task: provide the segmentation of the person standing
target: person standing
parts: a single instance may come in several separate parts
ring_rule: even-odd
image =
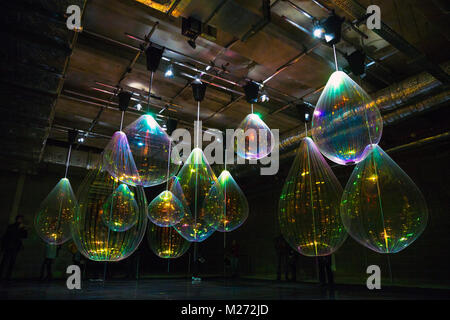
[[[52,278],[52,265],[55,259],[57,258],[60,248],[58,245],[46,244],[45,258],[42,264],[41,269],[40,276],[40,280],[51,280]]]
[[[281,280],[281,277],[282,269],[284,269],[285,280],[288,280],[288,249],[289,249],[287,244],[282,235],[280,234],[279,236],[275,238],[274,244],[277,257],[277,280]]]
[[[239,246],[236,241],[237,240],[233,240],[231,246],[230,265],[231,263],[231,276],[234,277],[238,277],[239,273]]]
[[[27,238],[28,234],[27,230],[23,223],[23,215],[17,215],[15,219],[15,223],[9,225],[5,233],[2,238],[1,244],[2,260],[0,266],[0,278],[3,279],[3,273],[6,268],[5,280],[10,280],[12,275],[17,256],[19,252],[23,247],[22,240]]]

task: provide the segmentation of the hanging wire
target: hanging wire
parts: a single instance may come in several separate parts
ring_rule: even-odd
[[[121,118],[120,127],[120,131],[122,131],[123,125],[124,115],[125,111],[122,111]]]
[[[313,228],[314,246],[316,257],[317,255],[317,240],[315,219],[314,210],[314,205],[313,192],[312,187],[313,189],[312,182],[312,177],[310,161],[310,155],[309,146],[307,142],[305,140],[307,153],[308,167],[308,171],[310,186],[310,204],[312,212]],[[305,123],[305,129],[307,135],[307,123]]]
[[[254,113],[253,102],[251,105],[251,113],[253,114]]]
[[[149,86],[148,102],[147,107],[147,112],[150,113],[150,104],[152,88],[153,82],[154,73],[152,70],[151,74]]]
[[[66,162],[65,175],[64,177],[67,178],[68,170],[70,162],[72,148],[72,144],[70,144],[69,148]]]
[[[336,71],[339,71],[338,66],[337,58],[336,49],[335,45],[333,45],[334,58],[335,62]]]
[[[169,177],[170,171],[171,155],[171,148],[172,140],[169,136],[169,144],[168,157],[167,174],[166,191],[168,191],[169,179],[171,178]]]

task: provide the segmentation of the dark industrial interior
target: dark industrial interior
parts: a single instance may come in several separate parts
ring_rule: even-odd
[[[383,135],[379,145],[407,174],[422,192],[428,208],[429,219],[423,234],[406,249],[394,254],[378,254],[349,237],[333,255],[335,291],[332,298],[348,299],[449,298],[450,278],[448,271],[450,238],[448,210],[450,206],[449,61],[449,3],[441,0],[169,0],[16,0],[3,3],[1,26],[1,116],[0,179],[1,196],[0,235],[4,234],[17,215],[23,215],[28,234],[17,257],[11,281],[0,285],[0,299],[328,299],[331,295],[318,286],[317,259],[296,253],[295,281],[277,281],[277,254],[274,242],[279,235],[278,200],[300,143],[306,135],[301,106],[315,107],[331,73],[335,70],[333,48],[312,35],[314,24],[333,13],[343,18],[341,41],[335,45],[339,67],[367,92],[379,108],[383,122]],[[241,227],[230,233],[215,232],[206,240],[195,245],[205,261],[201,265],[202,282],[191,283],[195,244],[178,259],[161,259],[151,251],[146,234],[137,249],[130,257],[118,262],[87,262],[81,290],[68,291],[65,286],[67,266],[73,264],[68,242],[63,244],[52,266],[52,281],[39,281],[46,246],[34,230],[33,221],[40,204],[64,174],[68,147],[67,132],[75,129],[78,137],[73,145],[68,176],[75,194],[89,170],[95,166],[121,121],[117,92],[121,90],[134,93],[123,120],[124,128],[146,113],[150,74],[147,68],[146,49],[150,46],[164,47],[162,58],[153,79],[150,107],[160,125],[193,130],[197,114],[197,104],[192,95],[191,85],[198,77],[208,85],[199,116],[204,129],[235,129],[251,110],[243,87],[251,81],[262,84],[269,101],[257,101],[253,107],[270,129],[279,129],[279,172],[275,175],[259,175],[261,164],[230,165],[229,170],[248,200],[249,216]],[[239,277],[230,278],[224,265],[224,256],[234,240],[239,244]],[[382,290],[367,290],[366,285],[368,265],[380,265]],[[381,29],[369,29],[365,23],[366,7],[374,4],[381,8]],[[71,4],[81,7],[81,29],[67,29],[67,9]],[[342,186],[346,185],[354,167],[328,162]],[[201,22],[201,34],[181,34],[185,22]],[[165,184],[144,189],[148,203],[165,189]],[[353,65],[350,55],[355,52],[363,53],[363,72]],[[212,169],[218,177],[224,165],[213,165]],[[170,67],[174,76],[166,76]]]

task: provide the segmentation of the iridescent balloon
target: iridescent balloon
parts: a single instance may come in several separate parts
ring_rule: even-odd
[[[104,206],[110,196],[117,188],[119,184],[118,180],[109,175],[110,174],[100,167],[97,169],[90,170],[80,187],[77,195],[79,200],[77,209],[72,226],[72,233],[73,239],[79,251],[86,257],[91,260],[98,261],[119,261],[128,257],[134,252],[141,242],[144,236],[147,225],[147,204],[144,191],[142,187],[129,187],[138,205],[138,219],[134,226],[123,232],[116,232],[107,227],[103,220]]]
[[[217,229],[221,215],[223,211],[223,195],[215,175],[208,163],[201,149],[195,148],[191,153],[176,178],[171,185],[170,189],[175,196],[183,202],[186,213],[179,223],[173,227],[187,240],[193,242],[200,242],[206,239]]]
[[[270,129],[257,114],[252,113],[247,116],[240,124],[236,130],[235,136],[236,138],[236,151],[238,156],[247,159],[260,159],[265,157],[271,153],[274,147],[275,139]]]
[[[312,121],[313,125],[312,134],[312,138],[324,156],[332,161],[342,165],[358,163],[367,155],[366,151],[366,146],[370,144],[378,144],[382,135],[383,121],[377,106],[366,92],[346,74],[341,71],[335,71],[330,77],[320,97],[315,109]]]
[[[341,203],[341,216],[348,233],[358,242],[372,250],[381,253],[396,253],[404,249],[417,239],[427,226],[428,212],[425,200],[421,192],[407,174],[377,145],[372,145],[367,147],[369,154],[364,160],[357,164],[344,190]]]
[[[340,217],[339,206],[342,193],[342,187],[329,166],[314,143],[311,138],[305,138],[300,146],[283,188],[279,203],[279,220],[281,232],[289,244],[300,253],[306,256],[324,256],[332,254],[343,244],[347,236],[345,229]]]
[[[240,227],[247,219],[249,212],[248,202],[244,194],[228,170],[223,170],[218,179],[219,183],[223,192],[225,204],[223,213],[220,219],[219,225],[217,230],[221,232],[230,232]]]
[[[120,184],[114,192],[107,199],[103,206],[103,211],[102,215],[103,221],[112,231],[122,232],[127,230],[134,226],[138,222],[139,207],[133,193],[126,184]]]
[[[35,217],[35,228],[39,237],[47,243],[53,245],[60,245],[71,239],[70,225],[71,225],[76,208],[77,202],[70,183],[67,178],[62,178],[40,205],[39,209]]]
[[[116,131],[110,141],[103,151],[103,167],[110,175],[124,183],[133,186],[140,185],[141,183],[137,168],[134,160],[131,151],[126,134],[121,131]]]
[[[179,257],[183,255],[190,247],[191,243],[183,238],[178,232],[171,227],[160,227],[154,224],[150,224],[148,229],[147,236],[148,242],[151,249],[156,255],[162,258],[169,259],[174,259]]]
[[[169,177],[167,176],[169,153],[171,146],[171,141],[169,136],[160,126],[151,115],[147,114],[140,117],[130,125],[124,129],[138,173],[140,179],[138,184],[144,187],[148,187],[160,184],[167,181],[168,178],[174,176],[178,171],[181,161],[171,161],[169,171]],[[176,153],[171,157],[173,160]]]
[[[161,227],[170,227],[180,222],[185,213],[182,202],[170,191],[167,190],[162,192],[149,204],[148,211],[148,216],[151,221],[155,224]]]

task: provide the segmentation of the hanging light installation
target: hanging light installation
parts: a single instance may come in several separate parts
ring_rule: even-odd
[[[197,127],[195,147],[171,185],[170,190],[181,201],[185,203],[185,214],[179,223],[173,227],[187,240],[191,242],[199,242],[203,241],[207,238],[217,229],[220,217],[223,211],[223,195],[215,175],[208,163],[202,150],[198,147],[201,133],[201,127],[199,122],[200,104],[204,97],[206,89],[206,85],[199,81],[194,81],[192,85],[195,99],[198,103],[197,118]]]
[[[115,132],[109,143],[108,143],[103,152],[103,168],[112,176],[122,182],[132,186],[140,185],[141,183],[137,168],[133,158],[126,134],[122,130],[125,111],[127,110],[129,102],[131,98],[131,93],[127,92],[121,92],[118,94],[119,100],[119,108],[121,111],[121,116],[120,131]]]
[[[219,225],[217,230],[221,232],[230,232],[235,230],[241,226],[246,220],[248,218],[249,210],[248,202],[244,194],[234,179],[229,171],[225,169],[218,178],[218,182],[223,192],[224,200],[223,212],[220,218]]]
[[[127,185],[122,183],[116,188],[103,205],[103,211],[102,215],[103,221],[112,231],[122,232],[127,230],[134,226],[138,222],[139,207],[134,195]]]
[[[338,69],[336,51],[334,44],[333,46],[334,54],[335,58],[336,70],[330,77],[319,99],[314,112],[312,121],[313,125],[312,137],[317,146],[325,157],[336,163],[343,165],[357,163],[364,159],[367,154],[366,147],[370,144],[378,144],[382,135],[383,121],[377,105],[363,89],[346,74]]]
[[[99,164],[95,169],[90,170],[79,188],[77,195],[79,200],[73,223],[71,228],[73,239],[79,251],[86,257],[91,260],[98,261],[119,261],[128,257],[136,250],[143,238],[147,227],[147,204],[144,191],[142,187],[129,187],[138,206],[137,217],[137,221],[132,227],[125,231],[119,232],[114,231],[104,223],[105,219],[103,215],[108,214],[105,205],[110,197],[120,185],[119,180],[113,177]]]
[[[396,253],[407,247],[419,237],[426,227],[428,218],[428,212],[425,200],[419,189],[405,172],[377,145],[369,145],[367,149],[368,155],[364,160],[357,164],[344,190],[341,203],[341,217],[348,232],[356,241],[374,251],[381,253]]]
[[[171,140],[169,136],[161,127],[150,113],[150,102],[153,83],[154,73],[158,68],[162,55],[164,49],[156,47],[153,45],[146,50],[147,58],[147,68],[151,73],[149,87],[147,110],[147,114],[143,115],[127,127],[124,131],[127,136],[133,158],[137,168],[140,180],[139,186],[149,187],[163,183],[176,174],[182,161],[173,161],[170,156]],[[166,172],[168,166],[170,170]],[[173,163],[169,166],[170,162]]]
[[[179,222],[185,214],[184,208],[181,202],[169,189],[169,184],[170,178],[168,178],[166,183],[166,187],[165,191],[161,192],[149,205],[148,210],[148,216],[151,221],[155,224],[161,227],[169,227],[173,226]],[[169,177],[171,158],[171,141],[169,141],[169,149],[167,165],[167,177]]]
[[[42,240],[51,245],[61,245],[71,238],[70,226],[76,209],[77,203],[76,199],[69,180],[67,177],[70,162],[72,147],[76,140],[77,136],[77,131],[71,130],[68,133],[69,148],[66,161],[65,176],[57,184],[43,201],[40,206],[35,216],[34,224],[36,232]]]
[[[171,227],[161,227],[154,224],[150,224],[148,229],[147,236],[149,246],[154,253],[161,258],[168,259],[173,259],[181,257],[190,247],[191,243],[185,239],[177,232]]]
[[[333,254],[343,243],[347,236],[345,229],[340,217],[339,205],[342,194],[342,187],[311,138],[307,137],[302,141],[281,193],[279,204],[279,220],[281,232],[289,244],[300,253],[306,256],[323,256]]]
[[[273,150],[275,141],[274,137],[270,129],[258,115],[253,112],[253,103],[258,102],[259,89],[259,85],[251,80],[244,88],[247,100],[251,105],[251,113],[241,122],[236,131],[237,143],[237,153],[239,157],[247,159],[255,160],[263,158],[269,155]]]

